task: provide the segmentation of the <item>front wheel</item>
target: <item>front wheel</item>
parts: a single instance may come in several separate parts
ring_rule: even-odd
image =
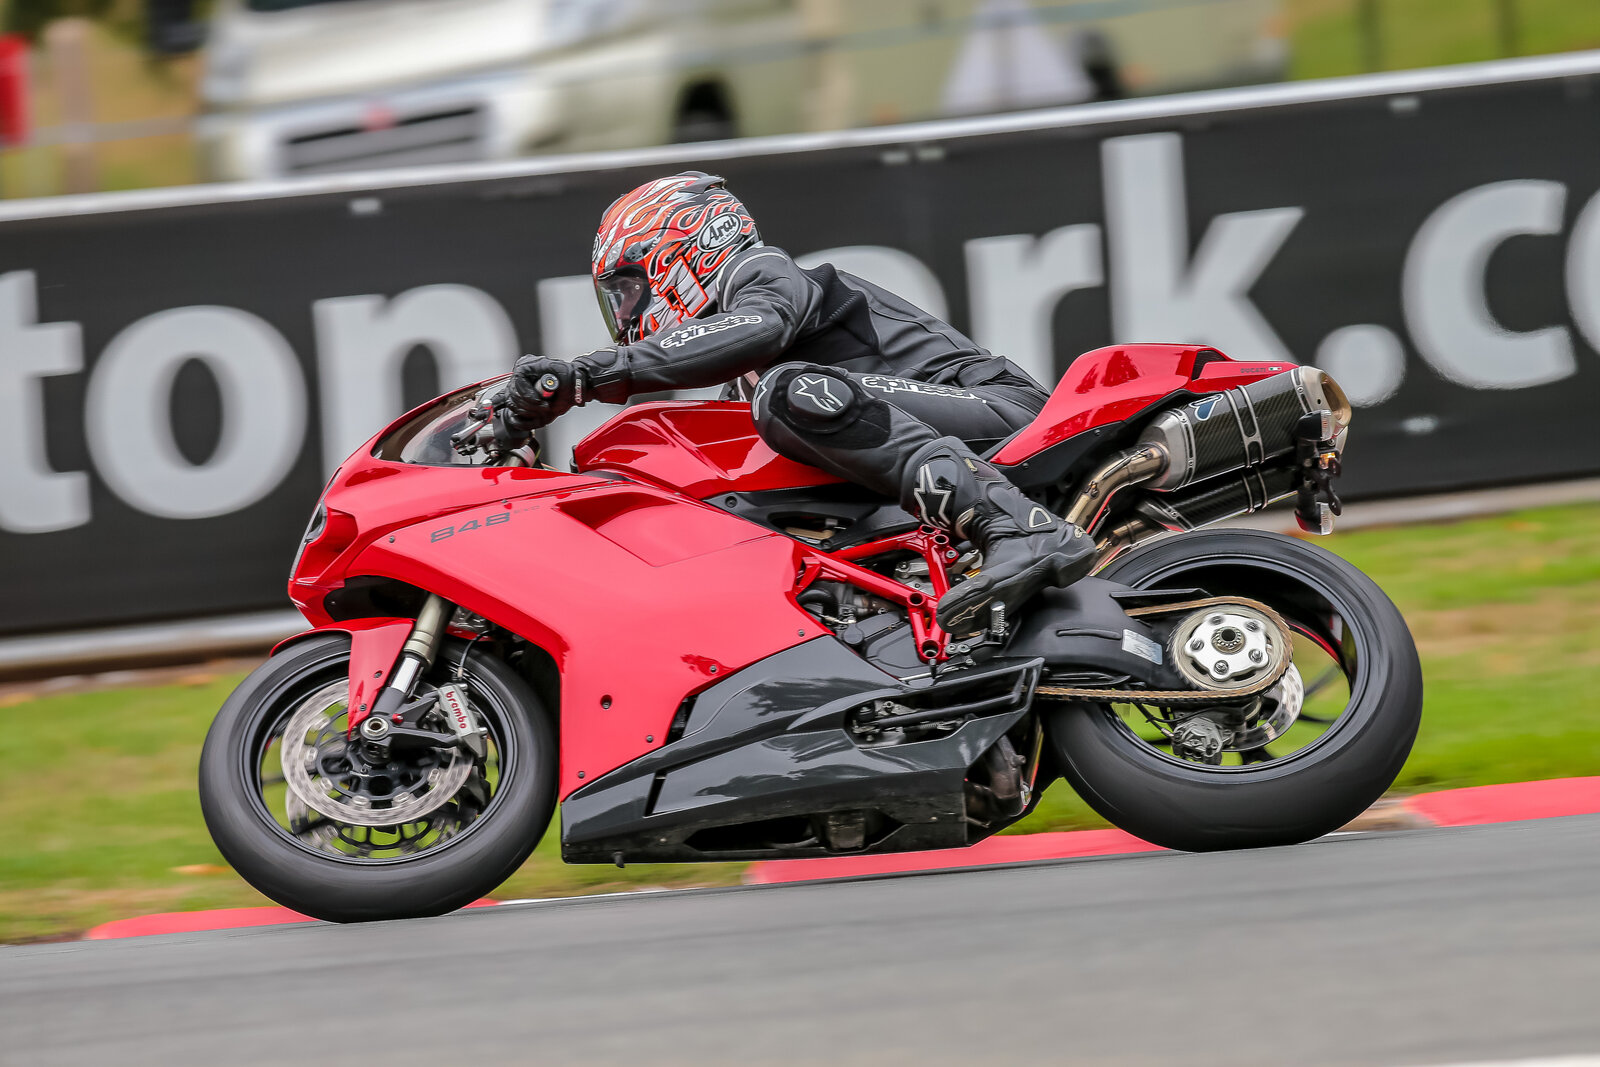
[[[1293,844],[1329,833],[1359,815],[1392,784],[1408,755],[1420,722],[1423,678],[1413,640],[1400,613],[1371,579],[1333,554],[1299,540],[1259,531],[1217,530],[1167,538],[1141,547],[1114,561],[1100,576],[1137,588],[1197,589],[1212,597],[1243,597],[1263,602],[1277,612],[1293,633],[1293,676],[1304,689],[1288,698],[1298,713],[1284,730],[1239,731],[1240,744],[1201,755],[1186,746],[1178,717],[1137,705],[1066,703],[1048,713],[1049,736],[1065,777],[1092,807],[1112,823],[1152,843],[1189,852]]]
[[[550,819],[555,801],[556,751],[549,718],[528,685],[500,660],[448,641],[418,695],[448,681],[465,686],[471,709],[483,731],[482,756],[460,747],[421,746],[378,751],[347,735],[346,711],[350,642],[343,634],[312,637],[274,657],[251,674],[227,700],[209,731],[200,761],[199,795],[208,829],[225,859],[255,888],[289,908],[327,921],[350,922],[435,915],[461,907],[493,889],[527,859]],[[420,723],[449,733],[441,712],[438,723]]]

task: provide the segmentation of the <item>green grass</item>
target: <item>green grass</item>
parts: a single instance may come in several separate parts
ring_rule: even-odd
[[[1396,788],[1411,791],[1597,773],[1600,763],[1600,505],[1582,505],[1456,523],[1355,532],[1320,541],[1376,578],[1404,611],[1422,650],[1427,689],[1423,731]],[[67,934],[113,918],[156,911],[269,903],[227,871],[203,828],[194,787],[195,766],[206,727],[238,676],[201,676],[185,684],[52,696],[0,707],[0,800],[11,833],[0,855],[0,942]],[[741,865],[566,866],[560,863],[552,833],[525,866],[496,893],[500,898],[597,892],[649,885],[726,884],[737,881]],[[1017,832],[1105,825],[1060,783]]]
[[[1504,56],[1496,14],[1497,0],[1376,0],[1381,58],[1378,69],[1394,70],[1488,60]],[[1367,69],[1359,0],[1287,0],[1286,11],[1290,24],[1293,77],[1314,78],[1358,73]],[[1575,0],[1513,0],[1515,35],[1514,54],[1529,55],[1600,47],[1600,4]]]

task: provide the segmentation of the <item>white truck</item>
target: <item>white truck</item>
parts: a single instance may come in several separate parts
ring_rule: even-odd
[[[198,133],[205,175],[213,180],[267,178],[811,130],[835,129],[1271,80],[1283,77],[1288,54],[1277,0],[218,0],[205,47],[204,109]]]

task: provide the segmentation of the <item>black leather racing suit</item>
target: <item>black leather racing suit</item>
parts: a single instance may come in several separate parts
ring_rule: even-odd
[[[949,325],[878,286],[827,265],[802,269],[781,248],[755,247],[728,261],[717,278],[713,312],[635,343],[598,351],[575,361],[586,371],[590,398],[619,403],[637,393],[731,383],[729,395],[751,400],[759,434],[778,452],[915,506],[911,461],[943,438],[954,438],[979,452],[1032,421],[1047,400],[1047,391],[1018,366],[983,349]]]

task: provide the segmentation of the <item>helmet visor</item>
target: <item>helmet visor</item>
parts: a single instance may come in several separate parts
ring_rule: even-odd
[[[636,335],[639,322],[649,303],[650,292],[644,273],[636,268],[620,268],[596,279],[595,284],[597,298],[609,332],[614,341],[623,342]]]

